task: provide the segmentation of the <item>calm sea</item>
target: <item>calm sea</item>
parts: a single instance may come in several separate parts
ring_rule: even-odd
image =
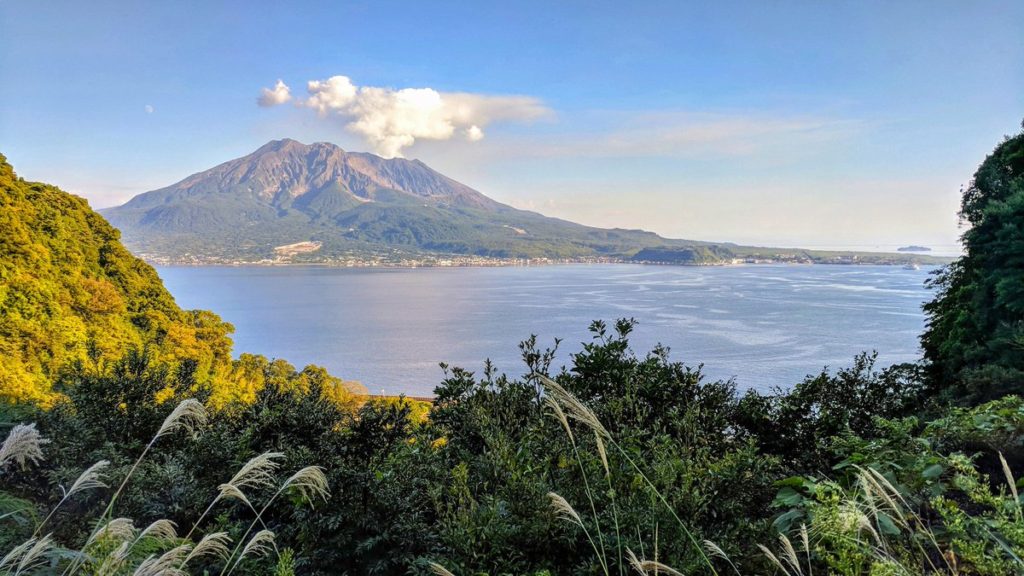
[[[670,347],[673,359],[693,365],[703,363],[709,378],[735,378],[740,388],[789,386],[825,366],[844,367],[861,351],[877,350],[882,365],[918,359],[918,337],[925,324],[920,305],[931,297],[924,285],[929,271],[880,266],[808,266],[666,267],[631,265],[565,265],[561,266],[445,269],[347,269],[310,267],[160,267],[159,273],[182,307],[213,310],[235,326],[235,350],[286,359],[296,365],[317,364],[346,379],[362,381],[373,392],[428,396],[443,377],[439,361],[478,371],[489,357],[503,373],[518,375],[525,371],[516,344],[534,333],[544,345],[563,338],[558,367],[590,337],[587,328],[592,320],[631,317],[640,321],[630,343],[642,355],[659,343]]]

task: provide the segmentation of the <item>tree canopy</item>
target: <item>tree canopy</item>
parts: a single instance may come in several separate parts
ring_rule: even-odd
[[[1003,141],[981,164],[963,195],[960,216],[969,227],[963,235],[965,253],[961,258],[939,272],[931,283],[938,291],[936,298],[925,306],[929,325],[922,338],[925,357],[931,363],[934,381],[952,399],[960,403],[971,404],[1000,397],[1008,393],[1024,393],[1024,132]]]
[[[197,385],[210,388],[210,403],[216,408],[237,400],[252,401],[257,391],[274,378],[265,374],[291,374],[295,369],[286,363],[248,354],[232,361],[231,325],[209,310],[181,310],[152,267],[130,253],[120,242],[120,232],[90,208],[86,201],[47,184],[27,182],[17,176],[4,156],[0,155],[0,278],[0,401],[51,404],[59,397],[52,387],[63,371],[79,365],[99,372],[105,363],[117,361],[130,349],[143,350],[154,361],[172,365],[187,363]],[[339,380],[317,367],[308,367],[290,381],[300,389],[312,378],[323,380],[340,402],[350,401],[352,392],[366,393],[360,384]]]
[[[0,397],[7,400],[53,402],[51,384],[61,369],[77,362],[86,364],[99,362],[104,358],[119,358],[127,348],[148,346],[157,357],[166,361],[195,360],[200,378],[208,378],[218,366],[230,362],[231,326],[209,311],[182,311],[162,284],[154,268],[129,253],[119,242],[119,232],[89,207],[86,201],[46,184],[27,182],[18,178],[4,156],[0,155],[0,251],[4,256],[0,261]]]

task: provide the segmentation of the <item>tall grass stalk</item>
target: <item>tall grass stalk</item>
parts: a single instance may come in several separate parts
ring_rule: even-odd
[[[1018,521],[1024,520],[1024,515],[1022,515],[1022,511],[1020,499],[1017,488],[1015,479],[1011,470],[1002,452],[998,453],[1005,478],[1013,497]]]
[[[208,414],[201,402],[190,398],[179,403],[165,419],[155,435],[147,444],[126,475],[112,496],[105,510],[97,520],[97,528],[105,523],[112,515],[115,504],[142,461],[160,438],[181,430],[194,434],[197,428],[206,423]],[[68,576],[75,574],[80,567],[85,556],[83,549],[64,573]]]
[[[738,576],[742,576],[739,570],[728,555],[716,544],[709,540],[705,540],[704,543],[705,548],[710,552],[712,556],[717,557],[727,562],[728,564],[737,575]]]
[[[207,411],[197,399],[187,399],[179,403],[171,413],[165,419],[161,426],[137,459],[113,495],[101,519],[112,513],[115,504],[127,484],[145,457],[159,439],[181,429],[194,434],[197,427],[205,423],[207,419]]]
[[[72,497],[81,492],[94,489],[107,488],[107,486],[102,480],[102,471],[109,466],[109,461],[104,460],[100,460],[84,471],[80,475],[68,490],[65,491],[61,499],[50,511],[47,515],[37,526],[32,536],[37,536],[44,526],[53,516],[60,507]]]
[[[275,534],[269,530],[264,529],[258,532],[246,543],[239,556],[226,574],[230,575],[246,557],[253,556],[264,556],[268,554],[272,547],[276,552]]]
[[[607,554],[594,499],[585,467],[574,436],[571,431],[566,415],[557,401],[549,397],[547,401],[555,416],[566,430],[584,483],[584,487],[594,520],[600,551],[597,555],[605,576],[610,576]],[[576,514],[576,520],[584,530],[588,538],[593,543],[590,535],[579,516]]]
[[[582,529],[585,536],[602,566],[603,570],[607,575],[608,571],[606,563],[606,559],[603,553],[603,549],[600,549],[582,519],[572,506],[561,496],[553,492],[549,492],[548,496],[552,507],[558,517],[576,525]]]
[[[223,499],[234,498],[241,501],[255,513],[255,509],[243,491],[242,488],[264,488],[274,485],[274,474],[279,466],[278,460],[283,458],[285,454],[278,452],[265,452],[247,461],[229,481],[219,486],[217,495],[192,526],[185,538],[189,539],[194,532],[217,503]]]
[[[41,538],[32,537],[12,550],[0,560],[0,570],[5,570],[8,575],[15,576],[32,571],[43,563],[46,555],[53,547],[53,540],[49,534]]]
[[[641,574],[653,574],[656,576],[663,573],[669,576],[684,576],[684,574],[675,569],[656,560],[640,560],[628,547],[626,550],[628,560],[630,564],[635,570]]]
[[[827,537],[833,540],[850,544],[867,552],[863,562],[883,564],[898,573],[910,575],[926,572],[936,574],[960,574],[955,557],[949,550],[943,550],[933,529],[924,521],[893,484],[875,469],[857,467],[856,483],[852,489],[844,493],[838,507],[841,513],[855,515],[853,535],[828,532]],[[757,545],[766,559],[786,576],[803,576],[805,572],[796,551],[788,537],[780,534],[778,554],[762,544]],[[814,576],[809,529],[801,524],[799,536],[806,556],[806,576]],[[887,540],[890,532],[882,530],[882,516],[889,518],[898,528],[901,537],[913,543],[900,547]],[[991,529],[983,525],[986,535],[1023,568],[1024,563]],[[718,547],[708,543],[713,554],[728,559]],[[1007,466],[1003,467],[1008,481],[1013,482]],[[912,559],[905,554],[913,549],[917,552]],[[938,566],[932,559],[937,556],[943,559]],[[864,533],[870,535],[870,540],[861,540]],[[929,550],[922,542],[927,543]]]
[[[244,556],[244,549],[240,549],[242,544],[257,525],[263,523],[263,515],[282,493],[292,488],[296,489],[311,503],[315,497],[319,497],[326,501],[330,496],[327,479],[322,468],[317,466],[309,466],[299,470],[283,482],[280,487],[268,501],[263,506],[242,536],[235,548],[229,556],[227,562],[221,572],[221,576],[229,573],[228,566],[240,550],[243,552],[235,562],[236,565]]]
[[[112,518],[115,503],[142,462],[160,438],[181,430],[192,433],[207,420],[205,409],[196,400],[186,400],[173,410],[136,460],[110,499],[84,543],[61,573],[68,576],[84,571],[99,576],[130,573],[139,576],[185,576],[188,563],[202,557],[211,557],[223,561],[222,574],[231,574],[245,558],[266,555],[277,548],[273,532],[266,529],[263,518],[270,506],[285,492],[296,489],[309,502],[330,496],[323,468],[312,466],[303,468],[282,482],[271,498],[257,511],[242,489],[273,487],[282,452],[267,452],[251,459],[226,483],[218,487],[218,493],[184,538],[179,538],[175,523],[166,519],[158,519],[139,531],[130,518]],[[26,576],[40,568],[56,545],[50,534],[38,538],[39,533],[61,506],[83,491],[108,487],[102,477],[110,462],[100,460],[81,473],[50,512],[36,527],[31,537],[0,558],[0,573],[4,576]],[[240,499],[256,516],[233,551],[228,548],[232,540],[226,532],[215,532],[206,535],[196,544],[190,538],[216,503],[227,498]],[[34,425],[18,425],[3,443],[3,462],[36,463],[42,459],[41,447],[48,441],[40,436]],[[134,567],[127,563],[142,542],[158,543],[162,552],[149,555]],[[94,557],[95,548],[102,540],[114,548],[99,558]],[[264,527],[245,541],[258,524]]]
[[[582,423],[614,448],[629,464],[670,514],[684,533],[712,574],[717,575],[717,570],[692,532],[681,519],[667,500],[645,473],[628,453],[611,435],[593,412],[577,398],[556,382],[544,375],[538,375],[538,379],[543,385],[547,394],[564,409],[564,413],[567,417]]]
[[[620,560],[618,564],[620,576],[623,576],[625,566],[621,561],[623,557],[622,539],[620,531],[620,525],[615,491],[612,484],[610,468],[604,443],[600,435],[595,432],[594,436],[601,462],[603,467],[608,488],[608,493],[611,503],[616,538],[617,552]]]
[[[918,532],[922,534],[942,559],[948,571],[956,574],[956,570],[947,556],[943,553],[934,533],[916,513],[897,488],[883,475],[873,468],[856,466],[858,477],[857,485],[861,487],[861,494],[868,503],[868,507],[876,516],[876,525],[880,524],[877,517],[879,508],[874,500],[881,498],[892,513],[889,517],[897,520],[901,526],[910,533],[915,531],[914,525],[919,527]],[[939,572],[939,568],[934,563],[931,558],[932,554],[926,551],[919,539],[911,538],[914,544],[933,572]],[[887,546],[883,546],[889,558],[894,558]],[[856,494],[849,499],[855,503],[857,499]],[[880,534],[878,534],[879,540],[883,540]]]

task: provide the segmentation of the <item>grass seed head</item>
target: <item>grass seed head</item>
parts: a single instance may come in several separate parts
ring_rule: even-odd
[[[435,562],[430,562],[428,565],[431,572],[436,576],[454,576],[454,574],[439,564]]]
[[[89,538],[86,543],[87,546],[103,538],[109,538],[120,541],[125,541],[135,539],[136,531],[132,520],[127,518],[114,518],[98,528]]]
[[[648,574],[664,574],[668,576],[684,576],[683,574],[667,565],[655,560],[641,560],[631,550],[627,548],[627,557],[630,564],[637,572],[646,576]]]
[[[235,499],[240,501],[248,507],[252,508],[252,505],[246,495],[236,486],[232,484],[221,484],[218,488],[219,494],[218,492],[217,500],[226,499]]]
[[[177,405],[171,413],[165,419],[157,433],[156,439],[179,430],[184,430],[190,434],[195,434],[197,428],[206,423],[207,419],[207,412],[205,408],[198,400],[192,399],[186,399]]]
[[[264,529],[255,534],[244,547],[239,557],[238,562],[247,557],[260,557],[265,556],[270,553],[275,542],[275,536],[272,531]]]
[[[563,497],[553,492],[549,492],[548,495],[551,505],[557,516],[562,519],[573,523],[581,527],[583,526],[582,519],[568,501]]]
[[[159,556],[149,556],[140,564],[133,573],[133,576],[189,576],[180,567],[192,548],[192,544],[183,544],[165,552]]]
[[[136,539],[140,541],[146,538],[151,538],[165,542],[171,542],[177,539],[176,524],[170,520],[164,519],[160,519],[155,521],[145,528]]]
[[[318,466],[308,466],[300,470],[294,474],[284,482],[281,489],[282,491],[290,488],[296,488],[311,504],[317,496],[325,501],[330,497],[328,481],[324,472],[324,469]]]
[[[111,464],[106,460],[100,460],[81,473],[74,483],[66,492],[63,498],[69,498],[78,493],[88,490],[105,488],[109,487],[102,481],[103,475],[103,471]]]
[[[596,433],[607,439],[610,435],[593,412],[570,392],[553,380],[544,376],[539,376],[539,379],[547,393],[553,397],[555,401],[559,403],[568,417],[578,421],[589,427]]]
[[[226,532],[215,532],[205,535],[196,545],[183,561],[180,567],[184,568],[191,560],[205,556],[214,557],[224,561],[228,559],[230,555],[230,550],[228,546],[232,540]]]
[[[275,481],[274,475],[280,465],[278,461],[284,457],[284,453],[274,452],[266,452],[251,459],[243,465],[228,483],[239,488],[255,488],[272,486]]]
[[[13,427],[0,447],[0,468],[13,460],[20,466],[24,466],[29,462],[36,464],[43,459],[42,446],[50,441],[43,438],[36,428],[34,423],[30,424],[20,424]]]
[[[41,538],[32,538],[15,547],[0,559],[0,573],[17,575],[30,572],[41,566],[45,559],[45,555],[53,549],[53,540],[49,534]]]

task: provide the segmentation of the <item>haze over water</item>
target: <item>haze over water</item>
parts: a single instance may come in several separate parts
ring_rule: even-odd
[[[642,356],[659,342],[671,348],[671,358],[692,365],[703,363],[708,378],[735,378],[740,389],[790,386],[825,366],[847,367],[856,353],[877,348],[880,366],[919,358],[918,337],[925,324],[920,305],[932,296],[924,286],[928,270],[911,271],[892,266],[813,266],[663,267],[632,265],[566,265],[520,268],[351,269],[315,267],[160,267],[159,273],[181,307],[213,310],[235,326],[235,351],[285,358],[298,366],[317,363],[343,379],[358,380],[375,393],[429,396],[443,377],[439,361],[479,372],[488,357],[500,371],[516,376],[525,372],[517,344],[534,333],[545,347],[557,337],[563,339],[556,367],[562,366],[591,336],[586,327],[593,321],[632,317],[640,321],[631,338],[632,349]]]

